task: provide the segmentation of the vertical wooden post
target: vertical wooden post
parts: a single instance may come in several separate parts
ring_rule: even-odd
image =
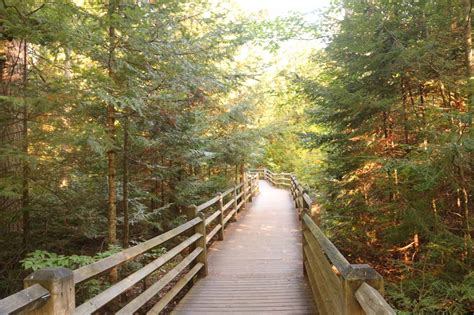
[[[373,287],[383,295],[384,291],[383,286],[383,279],[380,274],[367,264],[351,264],[350,267],[345,270],[342,275],[343,297],[343,303],[344,315],[364,315],[366,314],[358,302],[355,297],[355,293],[363,282],[365,282]]]
[[[307,272],[305,264],[307,260],[307,258],[305,252],[305,247],[307,244],[304,234],[304,233],[307,229],[306,222],[305,224],[304,220],[301,220],[302,234],[302,246],[303,264],[303,272],[304,276],[307,276]],[[302,219],[305,213],[304,210],[299,218]]]
[[[248,183],[249,181],[249,202],[252,202],[253,197],[254,193],[254,187],[253,183],[254,185],[254,180],[253,176],[249,175],[248,178],[249,178]]]
[[[231,222],[235,222],[236,220],[236,216],[238,211],[237,208],[238,204],[237,195],[237,185],[234,186],[233,197],[234,201],[233,204],[233,208],[236,210],[234,214],[231,218]]]
[[[219,216],[221,228],[219,232],[218,239],[219,240],[224,240],[224,217],[223,204],[223,200],[222,193],[219,192],[218,194],[219,198],[218,204]]]
[[[195,226],[195,233],[199,233],[203,236],[196,241],[196,247],[201,247],[203,250],[196,259],[196,261],[201,263],[205,266],[200,270],[199,275],[201,277],[205,277],[208,273],[207,250],[206,237],[207,235],[205,223],[205,217],[203,213],[198,213],[196,205],[192,205],[189,209],[189,214],[195,217],[200,217],[202,221]]]
[[[248,195],[247,190],[248,182],[247,177],[245,171],[242,175],[243,185],[241,189],[242,189],[243,193],[242,197],[243,203],[241,209],[244,210],[246,209],[246,205],[247,193]]]
[[[70,269],[64,268],[44,268],[34,272],[24,279],[24,287],[26,288],[38,283],[50,292],[50,296],[46,303],[40,308],[30,312],[27,314],[41,315],[52,314],[65,315],[74,313],[75,305],[75,289],[73,277],[73,273]]]
[[[259,192],[259,184],[260,176],[258,172],[257,174],[256,181],[255,186],[256,184],[255,193],[257,193]]]

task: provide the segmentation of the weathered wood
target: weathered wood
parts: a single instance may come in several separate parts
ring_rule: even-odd
[[[226,198],[225,197],[233,192],[234,188],[232,188],[234,187],[230,188],[222,193],[222,198]]]
[[[74,283],[77,284],[102,273],[110,269],[136,257],[137,256],[165,242],[195,226],[202,221],[198,218],[194,218],[186,223],[175,228],[167,232],[133,247],[124,250],[118,253],[81,268],[74,270]]]
[[[201,224],[196,225],[195,229],[196,233],[198,233],[202,235],[202,237],[197,240],[196,245],[197,246],[201,248],[202,248],[202,252],[200,253],[196,259],[197,262],[202,264],[203,265],[199,272],[199,277],[203,277],[207,276],[208,272],[208,266],[207,245],[207,236],[206,227],[204,221],[204,217],[203,213],[199,213],[199,215],[203,220]]]
[[[245,202],[245,200],[243,200],[237,205],[236,209],[238,212],[240,208],[241,209]]]
[[[314,255],[310,250],[308,245],[306,245],[304,250],[306,254],[307,258],[307,265],[309,265],[311,274],[315,280],[315,284],[318,290],[321,294],[318,301],[318,306],[324,306],[324,308],[330,312],[325,315],[336,314],[342,314],[341,311],[342,309],[341,300],[336,298],[332,295],[331,284],[330,282],[326,281],[322,270],[319,266],[320,262]],[[324,314],[324,312],[320,310],[320,314]]]
[[[156,315],[160,313],[168,304],[184,287],[204,266],[202,263],[197,263],[186,275],[182,277],[168,293],[156,304],[153,307],[146,315]]]
[[[331,263],[337,268],[339,272],[343,273],[346,269],[350,267],[350,265],[346,258],[344,257],[334,245],[324,234],[314,222],[308,214],[304,214],[303,218],[304,224],[306,224],[308,228],[317,240],[319,244],[324,252],[328,257]]]
[[[0,314],[4,315],[17,314],[21,312],[31,311],[39,308],[44,305],[50,296],[50,292],[39,284],[33,284],[33,285],[22,290],[1,300],[0,301]]]
[[[238,206],[238,199],[237,195],[238,187],[236,186],[234,187],[233,196],[233,210],[228,212],[230,213],[228,214],[233,213],[234,215],[229,217],[233,218],[233,221],[236,221],[236,217],[235,214],[237,214],[238,209],[237,204]],[[225,222],[226,224],[228,220],[225,220]],[[227,218],[229,215],[225,217]]]
[[[220,231],[222,230],[222,228],[221,224],[219,224],[215,226],[211,232],[210,231],[206,237],[206,243],[209,243],[214,236]]]
[[[309,281],[310,285],[313,295],[314,301],[316,302],[319,314],[326,315],[326,314],[330,314],[330,309],[329,311],[328,306],[323,299],[325,292],[322,292],[320,286],[319,288],[318,283],[316,277],[316,270],[313,270],[318,267],[316,266],[311,265],[307,260],[304,264],[305,264],[305,268],[307,271],[307,278]]]
[[[125,315],[132,314],[138,310],[144,305],[160,291],[167,285],[187,267],[191,264],[194,259],[202,252],[202,248],[198,247],[190,254],[171,270],[165,275],[146,290],[116,313],[116,314],[121,315]]]
[[[343,295],[344,315],[365,315],[365,313],[361,306],[355,297],[355,293],[362,284],[362,283],[366,282],[378,290],[383,293],[383,277],[367,264],[353,264],[342,273]]]
[[[220,215],[220,211],[218,210],[215,211],[215,212],[205,219],[205,225],[208,226],[213,221]]]
[[[338,279],[332,279],[328,273],[327,266],[324,266],[322,262],[323,257],[316,255],[312,251],[308,245],[306,245],[304,250],[307,257],[308,263],[311,267],[311,271],[316,281],[316,285],[318,286],[318,290],[323,293],[322,299],[322,303],[324,303],[326,309],[331,310],[332,313],[327,314],[329,315],[333,313],[336,314],[342,314],[342,285]]]
[[[305,203],[305,208],[311,209],[310,208],[313,203],[313,200],[311,199],[307,193],[303,193],[303,199]]]
[[[244,172],[243,177],[242,195],[243,206],[242,204],[242,210],[245,210],[245,205],[248,198],[248,182],[246,174]]]
[[[365,282],[358,288],[355,294],[357,300],[361,306],[364,311],[366,315],[395,315],[396,313],[377,290]]]
[[[24,279],[24,284],[25,288],[38,284],[40,285],[49,292],[50,296],[42,307],[36,309],[28,312],[30,315],[40,315],[55,314],[64,315],[73,313],[75,305],[75,289],[73,277],[73,273],[70,269],[64,268],[44,268],[34,272]]]
[[[217,196],[207,201],[202,204],[197,206],[197,211],[200,212],[205,209],[213,205],[219,201],[219,196]]]
[[[224,212],[228,209],[235,203],[235,199],[234,198],[232,199],[223,206],[223,210]]]
[[[203,239],[202,233],[196,233],[166,253],[132,274],[126,277],[101,293],[76,308],[75,314],[90,314],[96,311],[126,291],[131,287],[162,266],[188,247],[195,242],[198,242]],[[202,226],[204,226],[204,221],[200,218],[200,222],[197,226],[201,226],[200,230],[202,230]]]
[[[227,224],[230,219],[231,221],[231,218],[235,215],[236,211],[236,209],[234,209],[230,211],[229,212],[224,219],[224,224]]]
[[[324,282],[326,287],[327,294],[337,301],[337,304],[341,305],[343,297],[342,290],[342,283],[340,278],[334,272],[331,265],[328,261],[322,250],[317,242],[309,231],[305,231],[304,237],[307,241],[307,244],[310,250],[310,254],[317,263],[318,270],[321,277],[318,278],[318,282]]]

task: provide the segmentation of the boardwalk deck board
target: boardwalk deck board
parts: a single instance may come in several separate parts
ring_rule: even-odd
[[[214,244],[208,249],[209,259],[209,275],[198,281],[176,307],[173,313],[177,315],[190,314],[317,314],[307,280],[303,275],[301,234],[300,225],[289,192],[285,190],[274,188],[264,181],[260,181],[260,193],[234,223],[227,228],[225,240]]]

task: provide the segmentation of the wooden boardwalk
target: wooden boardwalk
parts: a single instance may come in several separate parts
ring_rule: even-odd
[[[236,222],[230,224],[226,233],[224,241],[215,243],[209,250],[209,276],[198,281],[176,307],[172,314],[317,314],[307,281],[303,274],[301,231],[290,193],[286,190],[274,188],[264,181],[260,181],[260,192],[251,204],[242,213]]]

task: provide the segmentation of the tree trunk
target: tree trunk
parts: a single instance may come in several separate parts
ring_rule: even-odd
[[[123,205],[123,225],[122,246],[127,249],[129,242],[129,206],[128,199],[129,191],[128,187],[129,179],[128,156],[129,152],[129,119],[127,115],[124,120],[124,132],[123,155],[123,190],[122,195],[123,201],[122,199]]]
[[[468,111],[471,111],[474,105],[474,63],[472,55],[472,18],[471,14],[472,8],[472,0],[463,0],[464,4],[464,21],[465,25],[464,33],[465,55],[465,63],[467,83]]]
[[[114,148],[116,135],[115,121],[116,111],[113,105],[109,104],[107,107],[107,133],[109,140],[110,149],[107,151],[108,167],[108,239],[107,237],[108,244],[117,244],[116,222],[117,220],[116,207],[116,153]],[[113,68],[115,60],[115,28],[111,25],[109,28],[109,50],[108,71],[109,77],[114,78],[114,70]],[[112,21],[112,17],[116,10],[117,6],[116,1],[110,0],[108,12],[110,21]]]
[[[21,191],[14,191],[17,196],[0,196],[0,222],[4,220],[0,226],[0,230],[7,232],[20,232],[23,228],[23,223],[28,223],[29,219],[21,209],[28,205],[28,196],[26,188],[28,184],[27,179],[23,176],[28,175],[25,171],[25,164],[20,162],[19,156],[24,153],[25,145],[23,137],[26,135],[25,118],[25,108],[18,108],[6,98],[0,102],[2,109],[0,113],[0,147],[4,148],[8,148],[19,153],[0,157],[0,177],[10,183],[18,184],[18,187],[22,186]],[[26,41],[13,39],[13,40],[0,40],[0,94],[4,96],[13,97],[19,97],[23,94],[24,86],[26,82],[26,68],[27,48]],[[21,213],[23,216],[23,220],[19,219]]]

